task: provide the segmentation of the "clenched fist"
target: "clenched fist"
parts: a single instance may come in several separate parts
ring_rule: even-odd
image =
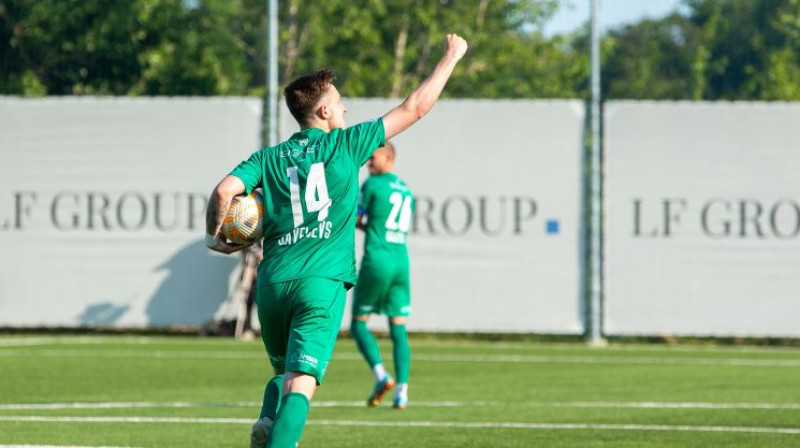
[[[455,34],[447,34],[446,39],[446,46],[445,51],[447,55],[456,59],[456,60],[460,60],[465,54],[468,48],[468,45],[465,39]]]

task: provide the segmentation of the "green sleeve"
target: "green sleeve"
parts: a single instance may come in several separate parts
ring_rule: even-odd
[[[241,162],[230,174],[237,177],[242,180],[246,188],[246,193],[249,194],[255,189],[259,187],[263,187],[262,183],[264,167],[263,162],[264,150],[263,149],[253,153],[248,159]]]
[[[343,138],[349,154],[355,163],[360,166],[367,162],[375,150],[385,144],[385,133],[382,118],[376,120],[365,122],[346,128],[343,132]]]

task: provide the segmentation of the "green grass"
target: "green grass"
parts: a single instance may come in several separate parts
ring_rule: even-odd
[[[314,399],[301,446],[306,447],[698,447],[800,447],[800,348],[619,345],[595,350],[580,344],[506,343],[412,339],[412,373],[409,409],[397,412],[387,405],[372,410],[361,405],[372,385],[372,376],[349,339],[340,340],[326,380]],[[161,447],[248,447],[249,425],[258,412],[263,386],[271,371],[260,343],[181,337],[69,336],[25,336],[0,336],[0,445],[22,444],[31,445]],[[117,407],[14,407],[9,404],[118,403]],[[129,418],[183,418],[176,421],[134,421]],[[387,341],[383,339],[384,359],[391,365]],[[86,421],[90,417],[103,417],[109,421]],[[31,417],[51,419],[31,422]],[[155,403],[133,406],[126,403]]]

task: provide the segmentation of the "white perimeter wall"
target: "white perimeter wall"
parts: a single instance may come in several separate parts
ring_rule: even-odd
[[[101,99],[72,98],[32,99],[0,98],[0,326],[157,326],[202,324],[224,309],[239,258],[208,253],[202,241],[205,200],[217,181],[258,146],[261,101],[250,99]],[[396,139],[399,151],[398,170],[418,196],[417,218],[411,239],[413,311],[410,328],[417,330],[581,333],[579,286],[580,143],[583,112],[580,102],[488,101],[442,101],[424,121]],[[381,115],[398,101],[346,100],[352,124]],[[296,127],[285,113],[281,135],[286,138]]]
[[[446,331],[581,333],[579,219],[581,196],[581,146],[583,107],[580,101],[495,101],[443,100],[422,121],[393,140],[397,147],[397,173],[407,181],[417,200],[414,228],[409,240],[411,265],[412,313],[408,327],[413,330]],[[353,124],[381,116],[399,104],[399,100],[346,99],[348,123]],[[299,128],[285,111],[280,130],[284,139]],[[349,326],[349,306],[342,326]],[[364,235],[357,238],[360,253]],[[385,321],[372,326],[386,328]]]
[[[0,98],[0,326],[109,326],[130,327],[204,324],[225,309],[239,258],[208,253],[202,241],[205,200],[219,178],[258,147],[261,102],[254,99],[184,99]],[[682,103],[610,102],[605,109],[605,332],[612,335],[800,336],[800,175],[800,104],[770,103]],[[399,174],[407,180],[418,199],[417,214],[411,242],[413,313],[409,327],[415,330],[565,333],[581,333],[580,278],[580,200],[582,109],[580,102],[445,100],[417,126],[397,137]],[[346,101],[351,124],[381,116],[398,101],[350,99]],[[286,113],[280,128],[285,139],[297,128]]]
[[[800,103],[663,103],[609,102],[605,108],[605,256],[605,331],[610,334],[653,334],[800,337],[800,117]]]
[[[138,326],[197,325],[210,320],[228,295],[230,280],[239,258],[210,254],[203,242],[205,206],[208,194],[225,172],[258,147],[261,109],[261,101],[250,99],[86,99],[71,98],[27,99],[1,98],[0,109],[0,326]]]

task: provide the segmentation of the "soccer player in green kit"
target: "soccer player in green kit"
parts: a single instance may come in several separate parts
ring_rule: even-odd
[[[361,190],[358,227],[365,231],[365,248],[354,296],[352,311],[351,333],[358,347],[374,374],[376,382],[372,392],[367,399],[367,406],[376,406],[381,403],[383,395],[395,386],[394,379],[385,371],[377,342],[366,326],[371,313],[388,315],[397,382],[393,408],[405,409],[408,398],[407,392],[410,363],[410,351],[406,330],[406,324],[410,309],[409,263],[406,242],[413,211],[413,196],[406,183],[394,173],[395,147],[390,141],[385,146],[375,151],[368,164],[371,175],[364,183]]]
[[[300,439],[314,392],[323,380],[343,316],[346,292],[356,281],[354,241],[357,212],[359,169],[385,141],[407,129],[431,110],[458,62],[468,50],[466,41],[454,33],[446,36],[444,54],[430,75],[399,105],[380,118],[346,128],[344,117],[346,109],[333,82],[334,74],[327,70],[307,74],[291,82],[284,90],[287,106],[302,129],[280,144],[257,151],[221,180],[210,196],[206,217],[206,244],[210,249],[224,253],[233,253],[247,246],[229,243],[219,232],[233,197],[260,187],[264,189],[264,257],[258,269],[257,303],[263,342],[276,375],[266,385],[260,418],[251,429],[251,447],[294,448]]]

